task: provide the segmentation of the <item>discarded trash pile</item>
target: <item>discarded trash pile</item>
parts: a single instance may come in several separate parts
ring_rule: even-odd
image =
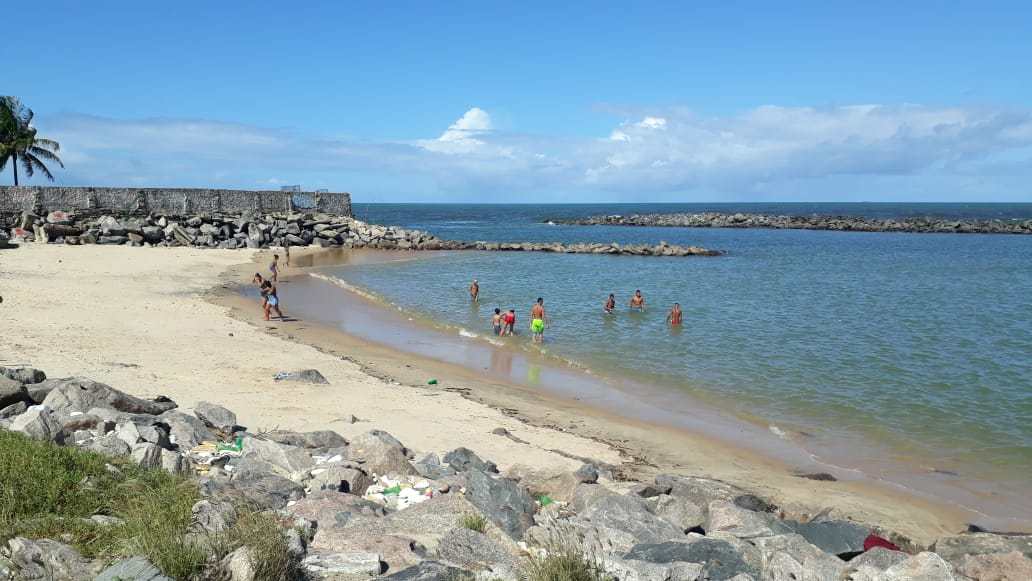
[[[41,371],[28,368],[0,368],[0,427],[63,446],[76,446],[108,456],[128,456],[141,465],[193,476],[204,499],[193,506],[197,525],[216,531],[236,502],[289,516],[296,525],[282,532],[293,540],[293,554],[311,579],[349,579],[380,576],[396,580],[523,579],[531,571],[543,571],[553,558],[583,570],[582,579],[671,580],[844,580],[861,581],[993,579],[1032,579],[1032,536],[969,533],[941,539],[927,551],[897,536],[860,523],[820,515],[805,521],[783,519],[777,506],[728,483],[693,476],[661,475],[647,483],[614,482],[606,470],[587,463],[574,472],[549,473],[512,468],[507,476],[469,449],[459,448],[440,457],[431,453],[419,459],[391,434],[374,429],[349,440],[332,431],[254,433],[239,424],[236,414],[216,404],[198,403],[190,415],[168,399],[143,400],[85,378],[47,379]],[[46,570],[46,563],[82,561],[73,548],[58,541],[15,538],[8,541],[0,558],[0,579],[80,579],[74,569]],[[236,551],[225,559],[224,579],[255,580],[254,553]],[[151,566],[149,576],[125,576],[127,563],[140,563],[140,557],[115,563],[97,579],[165,579]]]
[[[620,254],[652,256],[718,255],[722,253],[693,246],[687,247],[667,244],[649,245],[530,243],[502,243],[444,240],[422,231],[370,224],[345,216],[312,213],[172,216],[147,215],[143,216],[77,215],[56,211],[42,217],[27,213],[0,216],[0,241],[61,243],[70,245],[95,244],[142,246],[186,246],[223,249],[304,246],[414,250],[534,251],[559,253]]]

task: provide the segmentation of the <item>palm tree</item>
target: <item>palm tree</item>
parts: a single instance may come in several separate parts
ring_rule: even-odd
[[[37,136],[37,131],[31,124],[34,115],[31,109],[25,108],[17,98],[3,95],[0,99],[0,172],[4,169],[9,160],[12,165],[15,186],[18,186],[18,162],[20,161],[27,177],[32,177],[37,170],[52,182],[54,178],[44,161],[54,162],[63,168],[63,164],[56,154],[60,149],[60,145],[55,141]]]

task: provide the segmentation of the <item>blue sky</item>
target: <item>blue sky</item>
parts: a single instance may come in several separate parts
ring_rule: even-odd
[[[52,2],[20,4],[17,27],[5,27],[6,45],[31,47],[25,58],[6,59],[0,92],[15,94],[36,111],[40,132],[61,141],[67,168],[56,173],[61,184],[210,186],[277,189],[283,183],[350,191],[361,201],[730,201],[753,200],[1032,201],[1032,72],[1032,3],[951,3],[697,3],[371,3],[309,2],[294,6],[259,2]]]

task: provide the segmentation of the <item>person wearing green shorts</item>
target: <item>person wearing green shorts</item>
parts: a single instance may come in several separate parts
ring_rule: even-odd
[[[531,329],[533,341],[537,343],[543,342],[543,336],[545,325],[546,315],[543,303],[543,298],[539,297],[533,306],[530,314],[531,322]]]

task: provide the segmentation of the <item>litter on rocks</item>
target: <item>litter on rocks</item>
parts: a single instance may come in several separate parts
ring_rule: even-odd
[[[378,478],[376,483],[367,488],[363,498],[399,511],[415,504],[421,503],[433,497],[434,491],[429,481],[418,476],[408,476],[397,478],[384,476]]]
[[[242,438],[238,437],[233,443],[219,443],[211,441],[205,441],[191,449],[185,454],[193,463],[197,471],[201,473],[207,473],[214,462],[222,458],[235,458],[241,455],[243,444]]]

